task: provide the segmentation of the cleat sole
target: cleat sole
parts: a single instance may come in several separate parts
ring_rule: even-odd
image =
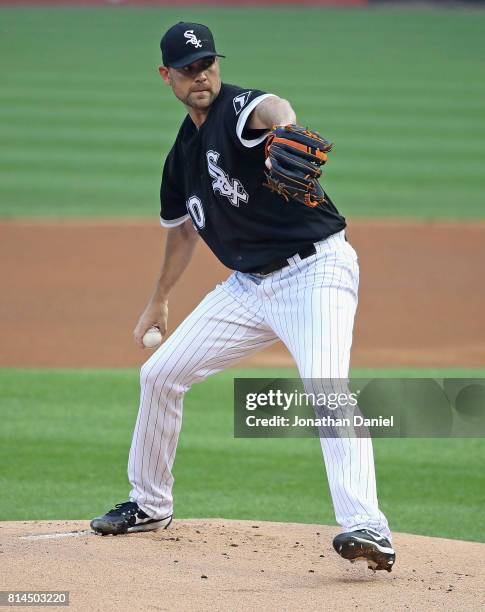
[[[391,573],[395,558],[395,553],[392,548],[380,546],[379,544],[354,536],[347,534],[345,541],[337,543],[334,547],[337,552],[344,558],[354,563],[356,560],[366,560],[368,568],[375,572],[378,570],[386,570]]]

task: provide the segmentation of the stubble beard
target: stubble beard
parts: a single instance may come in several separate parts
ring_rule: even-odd
[[[200,99],[196,96],[198,92],[190,92],[185,99],[181,101],[187,106],[197,110],[208,110],[217,96],[217,94],[211,90],[207,92],[210,96]]]

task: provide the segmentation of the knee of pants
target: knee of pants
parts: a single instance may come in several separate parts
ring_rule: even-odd
[[[141,389],[157,389],[162,395],[164,392],[181,393],[186,392],[190,386],[190,373],[184,366],[183,360],[174,361],[165,356],[160,348],[156,356],[155,354],[142,365],[140,372],[140,383]]]

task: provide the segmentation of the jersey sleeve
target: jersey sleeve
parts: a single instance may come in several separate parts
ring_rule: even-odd
[[[247,128],[246,124],[250,115],[257,105],[267,98],[275,95],[258,90],[242,90],[233,97],[231,103],[226,105],[225,114],[225,123],[232,139],[238,147],[247,148],[253,148],[263,143],[269,130],[256,130]]]
[[[181,185],[182,185],[180,178],[177,180],[175,147],[173,148],[167,157],[164,165],[160,190],[160,201],[161,205],[160,216],[160,222],[163,227],[171,228],[182,224],[189,218]]]

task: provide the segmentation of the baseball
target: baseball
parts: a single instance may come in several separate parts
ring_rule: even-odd
[[[162,336],[158,327],[153,326],[147,330],[147,331],[144,335],[142,340],[144,347],[149,348],[153,348],[157,347],[161,344],[162,340]]]

